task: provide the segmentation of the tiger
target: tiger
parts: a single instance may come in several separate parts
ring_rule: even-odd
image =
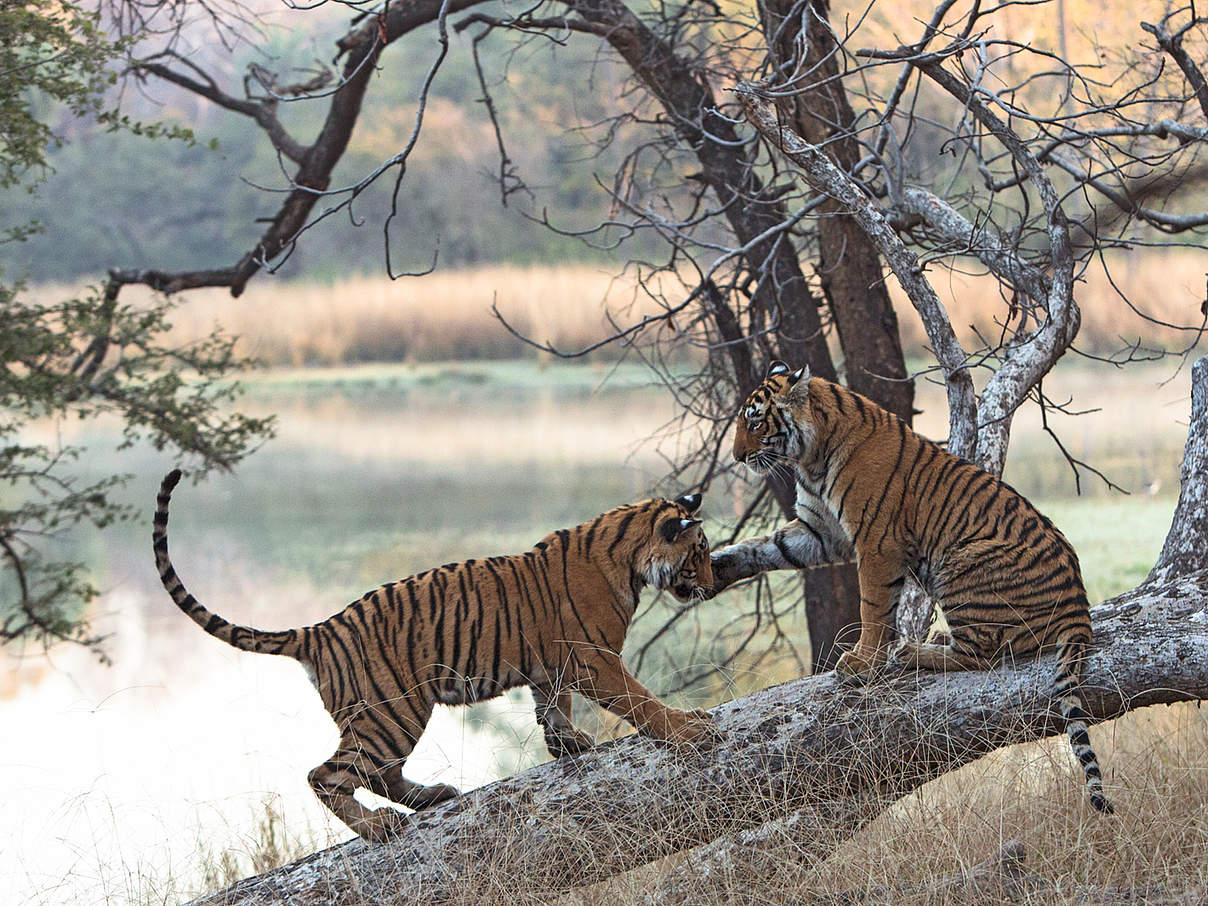
[[[1085,656],[1092,639],[1089,606],[1077,555],[1063,534],[1023,496],[998,478],[915,433],[905,422],[860,394],[776,360],[737,412],[733,457],[758,476],[778,471],[795,475],[797,518],[774,532],[713,551],[714,595],[736,581],[773,569],[799,569],[819,563],[856,559],[860,594],[860,634],[853,648],[842,655],[835,668],[844,679],[862,681],[892,658],[907,667],[938,670],[987,669],[1003,659],[1055,648],[1058,655],[1052,690],[1074,753],[1083,769],[1092,807],[1108,815],[1115,810],[1104,794],[1100,768],[1087,733],[1088,716],[1077,693]],[[925,641],[900,639],[891,652],[895,611],[907,576],[913,576],[936,602],[947,623],[947,633],[935,632]]]
[[[396,809],[367,810],[353,796],[361,787],[404,807],[421,810],[461,795],[448,784],[423,785],[404,778],[402,768],[438,703],[450,705],[484,701],[515,687],[529,686],[547,747],[554,758],[584,752],[595,740],[571,724],[571,692],[579,692],[636,726],[644,734],[683,747],[709,746],[718,736],[707,711],[671,709],[646,688],[623,665],[620,652],[643,587],[667,588],[681,603],[702,599],[712,582],[710,549],[699,517],[701,494],[652,499],[612,509],[579,526],[550,533],[527,552],[448,564],[375,588],[322,622],[302,628],[270,632],[233,624],[202,606],[182,583],[169,556],[167,534],[169,503],[182,471],[175,469],[162,480],[153,521],[153,549],[161,583],[177,606],[207,633],[243,651],[288,656],[300,662],[341,733],[335,754],[308,774],[308,782],[322,804],[354,832],[370,841],[383,842],[404,825],[405,815]]]

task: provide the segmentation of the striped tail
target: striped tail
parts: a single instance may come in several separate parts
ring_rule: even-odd
[[[1087,649],[1085,641],[1067,641],[1061,643],[1058,652],[1058,665],[1055,678],[1054,695],[1059,702],[1066,732],[1070,739],[1072,749],[1084,772],[1091,805],[1101,813],[1111,815],[1115,809],[1104,794],[1101,770],[1096,755],[1091,746],[1087,729],[1089,716],[1076,692],[1081,678],[1082,663]]]
[[[184,586],[173,567],[168,550],[167,533],[168,511],[172,491],[180,480],[182,473],[176,468],[163,479],[157,499],[157,508],[154,517],[152,539],[156,563],[162,584],[179,608],[209,634],[241,650],[260,653],[275,654],[298,657],[303,631],[295,629],[278,632],[265,632],[232,624],[202,606]]]

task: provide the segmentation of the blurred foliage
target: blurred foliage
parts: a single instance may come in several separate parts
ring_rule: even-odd
[[[561,47],[543,39],[516,45],[515,35],[492,36],[481,56],[510,161],[527,186],[501,202],[499,148],[484,104],[467,34],[450,36],[454,47],[439,73],[425,112],[423,137],[409,161],[397,216],[390,228],[391,255],[397,269],[425,269],[439,249],[440,266],[509,262],[523,264],[616,259],[538,222],[547,208],[556,226],[570,231],[591,228],[609,216],[609,199],[595,178],[618,170],[623,142],[599,150],[594,135],[567,129],[605,118],[624,74],[614,62],[596,61],[585,71],[592,38]],[[198,142],[149,143],[108,123],[71,122],[71,141],[48,154],[56,176],[35,195],[0,190],[6,220],[40,222],[46,229],[20,246],[0,246],[0,264],[39,283],[91,278],[111,267],[175,270],[231,265],[253,246],[282,199],[289,174],[261,132],[249,121],[150,80],[122,98],[123,107],[193,129]],[[389,47],[368,94],[354,139],[334,175],[332,188],[351,184],[398,151],[413,130],[419,86],[435,52],[431,33],[423,29]],[[280,273],[326,279],[353,273],[381,273],[384,267],[384,226],[393,186],[386,179],[360,197],[349,216],[332,217],[309,232]],[[231,56],[200,57],[228,92],[240,95],[239,76],[253,62],[270,67],[331,52],[321,44],[339,33],[295,13],[287,28],[266,27],[266,43]],[[304,145],[319,132],[325,101],[282,103],[279,118]],[[653,237],[630,244],[631,257],[642,257],[658,247]],[[584,69],[581,83],[570,86],[564,72]]]
[[[558,39],[499,31],[481,40],[478,55],[509,161],[506,204],[501,187],[501,155],[472,54],[476,27],[449,33],[450,49],[428,98],[421,138],[409,160],[389,238],[395,269],[426,269],[438,251],[440,266],[608,261],[666,258],[667,248],[650,230],[628,238],[620,252],[608,249],[620,237],[616,229],[583,239],[561,233],[588,230],[619,214],[608,191],[620,174],[623,192],[657,209],[680,197],[691,159],[674,159],[665,173],[637,175],[659,157],[658,114],[630,83],[630,72],[592,36],[569,34]],[[69,142],[49,141],[41,167],[53,166],[57,176],[36,195],[0,182],[4,227],[36,221],[45,229],[25,243],[0,245],[0,266],[39,282],[90,279],[112,267],[172,270],[228,266],[247,253],[276,211],[294,165],[281,161],[252,121],[154,79],[120,84],[122,114],[97,108],[97,90],[109,86],[111,71],[75,86],[76,97],[39,95],[32,103],[42,126],[57,118]],[[1161,16],[1161,5],[1150,0],[1126,9],[1103,0],[1069,0],[1061,6],[1007,7],[993,19],[992,36],[1055,52],[1062,49],[1091,76],[1109,83],[1121,77],[1142,34],[1137,20]],[[335,4],[285,11],[269,2],[252,38],[226,51],[202,30],[191,36],[188,60],[211,74],[225,92],[242,97],[242,79],[252,63],[291,81],[330,67],[335,40],[347,27],[349,15]],[[352,184],[400,150],[414,129],[420,85],[437,52],[434,28],[421,28],[394,43],[383,55],[350,145],[332,180],[333,188]],[[387,178],[358,198],[351,213],[319,222],[281,269],[282,275],[322,279],[384,271],[385,224],[394,180]],[[974,167],[946,146],[945,102],[927,85],[912,100],[915,138],[903,150],[902,167],[921,184],[949,184],[952,197],[983,180]],[[934,4],[927,0],[897,4],[832,4],[840,32],[854,27],[853,46],[897,46],[904,14],[911,23],[927,20]],[[752,71],[759,64],[757,29],[738,41],[726,30],[754,25],[754,5],[723,4],[717,41],[732,40],[736,72]],[[277,113],[294,138],[307,145],[321,129],[326,100],[282,100]],[[864,73],[848,87],[859,108],[861,87],[885,94],[897,72],[888,67]],[[1025,82],[1026,106],[1044,111],[1061,102]],[[146,143],[136,133],[171,130],[190,141]],[[672,6],[637,2],[634,9],[670,17]],[[1,72],[22,64],[6,39]],[[23,94],[8,81],[0,91],[6,107]],[[91,25],[92,53],[113,52]],[[1023,56],[998,63],[1015,79],[1015,68],[1028,65]],[[137,57],[141,48],[123,43],[122,49]],[[555,231],[541,224],[547,210]]]
[[[0,642],[76,640],[103,653],[86,620],[86,606],[98,593],[81,561],[54,556],[64,535],[85,525],[101,529],[134,513],[112,497],[129,476],[118,474],[82,479],[84,449],[65,440],[63,426],[81,420],[116,416],[121,425],[120,450],[145,439],[157,450],[171,449],[202,468],[230,468],[268,435],[272,422],[230,412],[230,404],[240,389],[225,379],[244,364],[233,352],[233,340],[217,332],[184,348],[169,348],[163,341],[173,303],[161,297],[148,306],[121,303],[117,284],[110,283],[73,298],[47,304],[26,302],[24,280],[0,283]],[[47,179],[55,160],[49,150],[61,144],[61,124],[91,116],[99,127],[147,138],[182,138],[175,151],[191,144],[191,133],[175,124],[146,123],[105,106],[101,92],[114,81],[109,66],[123,45],[107,43],[97,26],[97,17],[72,4],[6,3],[0,6],[0,182],[12,195],[34,199],[38,190],[55,184]],[[22,210],[6,206],[4,246],[35,242],[42,225],[20,219]],[[106,183],[96,179],[93,159],[94,192]],[[100,236],[112,232],[97,224]]]

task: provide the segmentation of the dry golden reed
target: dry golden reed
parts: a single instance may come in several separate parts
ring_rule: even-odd
[[[381,276],[348,278],[328,284],[257,281],[237,300],[219,290],[189,294],[189,302],[174,317],[173,340],[186,341],[202,336],[217,323],[242,340],[242,351],[269,365],[329,365],[376,361],[441,361],[530,357],[537,352],[509,333],[491,311],[493,304],[519,333],[563,351],[576,351],[609,334],[608,310],[623,318],[638,318],[657,307],[636,290],[631,279],[615,279],[609,271],[588,266],[525,267],[492,266],[391,281]]]
[[[636,282],[631,271],[619,277],[606,266],[568,265],[529,267],[502,265],[444,272],[393,281],[381,276],[345,278],[329,284],[256,280],[238,300],[221,290],[190,291],[174,317],[169,342],[186,343],[208,334],[216,324],[240,338],[240,351],[272,367],[380,362],[526,358],[539,353],[511,335],[491,313],[493,303],[519,333],[563,351],[580,350],[614,332],[608,316],[625,326],[661,309]],[[1139,309],[1158,321],[1185,326],[1202,324],[1206,262],[1203,253],[1192,249],[1117,255],[1111,259],[1111,280],[1097,263],[1075,287],[1083,315],[1078,347],[1104,354],[1140,340],[1145,346],[1180,349],[1194,334],[1162,327],[1145,320],[1119,297],[1116,287]],[[976,334],[995,339],[1010,311],[994,280],[972,269],[967,273],[932,265],[927,272],[961,340],[971,349],[977,348]],[[894,280],[888,279],[908,356],[919,354],[928,344],[921,322]],[[44,285],[32,291],[48,302],[72,290]],[[683,288],[666,289],[671,304],[683,297]],[[599,359],[617,355],[614,345],[592,355]],[[141,288],[127,289],[135,299]]]
[[[1144,347],[1176,350],[1190,344],[1197,335],[1195,330],[1171,328],[1198,328],[1204,324],[1208,256],[1198,249],[1188,248],[1117,254],[1108,257],[1107,269],[1097,260],[1075,283],[1074,296],[1082,312],[1081,327],[1074,346],[1098,354],[1107,354],[1139,341]],[[991,342],[998,341],[1005,320],[1019,317],[1013,314],[996,281],[973,261],[967,269],[944,268],[933,264],[926,272],[949,316],[955,332],[966,349],[977,349],[979,336]],[[898,314],[903,344],[908,353],[928,346],[922,322],[895,280],[889,279],[890,296]]]

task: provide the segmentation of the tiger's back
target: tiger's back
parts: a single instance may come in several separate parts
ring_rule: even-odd
[[[712,733],[707,714],[669,709],[625,670],[619,655],[643,586],[671,589],[681,600],[700,595],[712,582],[708,543],[695,515],[701,496],[650,500],[617,508],[577,527],[553,533],[525,553],[453,563],[380,586],[318,624],[274,633],[234,625],[206,609],[183,587],[167,551],[168,502],[181,474],[177,471],[164,478],[155,515],[153,541],[161,581],[178,606],[209,633],[242,650],[291,656],[302,663],[341,732],[340,745],[333,757],[312,771],[308,779],[321,801],[356,832],[373,839],[384,839],[397,825],[397,815],[389,810],[368,811],[352,796],[359,786],[411,808],[424,808],[458,795],[447,785],[425,786],[405,779],[400,771],[437,705],[483,701],[516,686],[530,686],[548,747],[555,756],[581,751],[594,743],[571,724],[571,692],[582,692],[654,736],[685,745]]]
[[[871,401],[839,385],[774,362],[764,382],[744,403],[735,437],[734,456],[761,474],[776,468],[792,468],[796,473],[801,538],[800,551],[850,550],[857,559],[861,599],[861,634],[854,648],[841,657],[837,669],[849,675],[867,674],[887,660],[897,604],[907,577],[914,576],[939,604],[949,628],[945,643],[903,641],[896,652],[908,664],[929,669],[982,669],[1008,658],[1056,648],[1059,662],[1053,685],[1074,750],[1085,771],[1092,804],[1103,812],[1112,808],[1103,795],[1100,771],[1086,732],[1087,715],[1076,692],[1091,633],[1089,606],[1076,553],[1062,534],[1019,493],[993,475],[950,454]],[[788,536],[778,539],[782,560],[800,568],[808,557],[793,558]]]
[[[1091,638],[1088,604],[1077,555],[1062,532],[1009,484],[914,432],[895,415],[836,383],[814,378],[808,388],[816,434],[835,439],[818,450],[827,461],[826,480],[817,490],[827,498],[858,553],[870,560],[890,558],[901,563],[941,605],[950,628],[968,627],[978,650],[991,657],[1029,653],[1067,639],[1089,643]]]

